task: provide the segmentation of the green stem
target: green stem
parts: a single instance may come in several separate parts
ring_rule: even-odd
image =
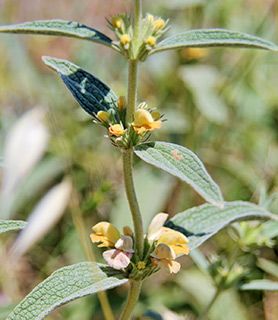
[[[138,65],[138,61],[136,60],[129,60],[128,65],[128,99],[126,115],[126,122],[130,124],[133,120],[136,105],[137,93],[137,79]]]
[[[140,294],[141,286],[142,282],[132,282],[129,290],[128,297],[126,302],[125,307],[120,317],[120,320],[126,320],[130,319],[132,312],[135,306]]]
[[[207,318],[207,315],[209,311],[215,302],[222,291],[222,289],[220,286],[215,293],[212,299],[205,309],[203,311],[201,314],[197,319],[198,320],[203,320]]]
[[[137,199],[134,186],[132,170],[132,157],[133,153],[129,151],[125,151],[123,154],[123,167],[125,187],[127,198],[129,203],[130,209],[132,216],[134,228],[135,236],[135,246],[137,250],[137,254],[141,260],[143,256],[144,245],[144,241],[143,224]]]
[[[140,21],[142,14],[142,1],[140,0],[135,0],[134,15],[134,40],[135,38],[136,42],[139,37],[139,33]]]

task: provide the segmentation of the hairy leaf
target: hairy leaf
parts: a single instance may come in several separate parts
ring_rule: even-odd
[[[56,20],[42,20],[40,21],[24,22],[24,23],[12,25],[0,26],[0,32],[5,33],[30,34],[36,34],[49,35],[69,37],[83,39],[95,42],[100,43],[118,50],[116,46],[112,44],[112,40],[108,37],[102,33],[92,28],[86,26],[77,22],[72,21]]]
[[[238,285],[238,288],[241,290],[257,290],[274,291],[278,291],[278,282],[276,282],[269,280],[254,280],[247,283]]]
[[[95,115],[98,111],[110,109],[113,104],[116,103],[118,98],[114,92],[107,85],[91,74],[84,70],[78,66],[66,60],[59,59],[46,56],[42,57],[44,63],[51,68],[59,73],[62,79],[74,97],[83,109],[92,116],[95,117]]]
[[[128,281],[128,279],[124,279],[123,275],[121,272],[104,265],[90,262],[83,262],[77,264],[62,268],[56,271],[50,276],[36,287],[33,291],[22,300],[16,307],[6,320],[15,320],[20,319],[29,320],[37,320],[45,318],[52,310],[66,303],[75,299],[119,286]]]
[[[214,205],[221,206],[223,201],[220,189],[219,188],[209,175],[201,161],[192,151],[182,146],[165,142],[148,142],[136,146],[135,151],[136,155],[144,161],[174,176],[179,178],[187,183],[206,200]]]
[[[26,225],[27,223],[25,221],[15,220],[0,220],[0,234],[5,232],[12,231],[17,231],[23,229]]]
[[[263,219],[270,219],[274,216],[264,208],[248,202],[240,201],[236,201],[234,202],[225,202],[222,209],[209,204],[206,204],[196,207],[190,209],[178,214],[166,223],[166,226],[179,231],[185,234],[189,240],[188,244],[191,250],[199,246],[219,231],[231,223],[239,221]]]
[[[199,29],[195,30],[190,30],[167,38],[159,43],[155,49],[149,53],[152,54],[166,50],[188,48],[217,47],[232,47],[249,48],[262,49],[274,51],[278,51],[278,46],[271,42],[258,37],[239,32],[222,29]]]

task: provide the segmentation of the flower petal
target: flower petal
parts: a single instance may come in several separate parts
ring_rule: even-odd
[[[162,269],[170,273],[177,273],[180,269],[180,264],[178,262],[170,260],[165,259],[161,259],[151,258],[152,262],[153,265],[156,266],[160,267]]]
[[[155,249],[151,254],[152,257],[159,259],[163,259],[174,260],[176,257],[176,255],[173,249],[173,248],[166,244],[162,243],[161,243],[157,245]]]
[[[120,250],[114,249],[103,252],[103,256],[104,260],[108,263],[108,265],[115,269],[119,270],[125,268],[129,265],[132,254],[130,253],[124,252]]]
[[[133,253],[134,252],[133,247],[133,239],[129,236],[123,236],[116,242],[115,246],[116,248],[125,252]]]
[[[97,234],[102,235],[107,238],[107,240],[115,244],[120,237],[120,233],[116,227],[114,227],[111,223],[107,222],[101,222],[92,227],[92,230],[96,232]]]
[[[152,241],[155,240],[160,231],[168,217],[168,214],[163,213],[159,213],[153,218],[150,224],[148,231],[147,238]]]

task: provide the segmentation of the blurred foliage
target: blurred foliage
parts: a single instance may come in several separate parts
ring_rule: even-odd
[[[265,204],[271,194],[278,191],[278,95],[277,86],[278,54],[254,50],[234,49],[211,49],[207,50],[184,50],[162,53],[150,58],[140,66],[138,102],[147,100],[150,106],[158,107],[168,120],[156,135],[158,139],[181,144],[192,150],[202,159],[213,178],[221,186],[225,200],[250,200],[258,203],[264,196]],[[125,224],[129,215],[123,193],[122,169],[118,152],[102,137],[104,133],[76,103],[58,76],[44,66],[40,59],[42,54],[70,60],[86,69],[109,85],[119,95],[126,95],[127,68],[124,59],[104,47],[84,41],[41,36],[0,35],[0,157],[2,153],[4,139],[15,120],[27,110],[41,106],[47,110],[47,124],[52,137],[46,155],[29,176],[14,208],[13,218],[26,220],[34,206],[50,187],[61,180],[66,174],[71,176],[88,235],[91,226],[100,220],[111,220],[118,226]],[[255,279],[267,278],[277,281],[278,245],[277,222],[239,224],[219,233],[201,248],[201,258],[183,258],[184,270],[174,277],[160,273],[148,279],[136,311],[139,316],[148,309],[160,312],[165,307],[192,320],[208,304],[215,290],[213,279],[218,279],[224,267],[217,264],[213,272],[206,267],[206,257],[218,256],[223,262],[235,257],[244,270],[242,278]],[[169,19],[172,26],[168,34],[194,28],[213,27],[231,29],[257,35],[277,43],[278,5],[276,0],[222,0],[204,1],[177,0],[173,1],[145,1],[144,10]],[[15,236],[5,235],[0,238],[0,315],[1,319],[38,283],[56,269],[85,259],[73,221],[70,208],[56,227],[22,259],[12,266],[2,263]],[[33,1],[0,0],[0,25],[42,19],[58,18],[78,21],[93,27],[113,37],[104,18],[123,11],[130,12],[131,1],[65,0]],[[146,226],[156,212],[165,211],[172,215],[203,202],[188,186],[150,168],[136,159],[136,180]],[[278,319],[277,293],[257,291],[240,291],[233,287],[221,295],[211,310],[209,319]],[[60,308],[48,319],[103,319],[97,296],[91,296]],[[108,292],[112,307],[118,315],[128,288],[124,286]],[[275,198],[270,209],[278,214]],[[97,258],[101,261],[100,253],[96,252]]]

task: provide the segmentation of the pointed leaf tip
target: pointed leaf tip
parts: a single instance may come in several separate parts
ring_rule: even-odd
[[[51,57],[47,56],[43,56],[42,59],[44,63],[55,71],[59,73],[63,81],[82,108],[93,117],[100,111],[105,111],[109,109],[117,102],[118,98],[114,91],[110,88],[104,83],[100,80],[88,72],[76,65],[66,60]]]
[[[251,35],[240,32],[223,29],[197,29],[195,30],[191,30],[169,37],[157,44],[156,48],[149,53],[152,54],[162,51],[174,49],[196,48],[211,47],[230,47],[247,48],[260,49],[274,51],[278,51],[278,46],[275,44],[269,41],[256,36]]]

